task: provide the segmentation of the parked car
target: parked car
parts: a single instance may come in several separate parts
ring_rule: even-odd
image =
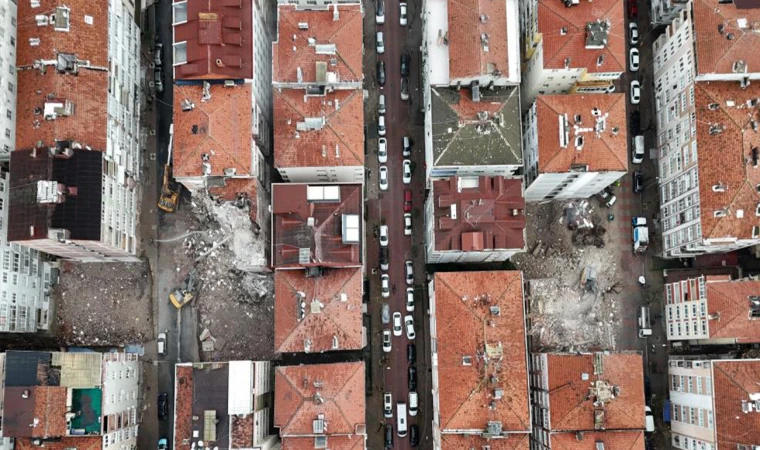
[[[643,176],[641,172],[639,171],[634,171],[633,174],[633,189],[634,193],[638,193],[643,191],[644,189]]]
[[[378,100],[378,114],[383,115],[386,113],[386,107],[385,96],[384,94],[380,94]]]
[[[381,276],[381,296],[384,298],[388,298],[390,295],[390,290],[391,290],[390,286],[389,275],[385,274],[384,274],[382,275]]]
[[[411,213],[405,213],[404,216],[404,234],[407,236],[411,236],[412,232],[412,217]]]
[[[634,46],[638,44],[639,40],[639,35],[638,26],[636,22],[632,21],[630,22],[629,23],[629,41],[630,45]]]
[[[410,340],[414,340],[416,337],[416,335],[414,327],[414,320],[412,315],[405,315],[404,320],[406,331],[407,338]]]
[[[383,331],[383,337],[382,341],[383,343],[383,350],[386,354],[387,353],[391,352],[392,346],[391,330],[386,329],[384,330]]]
[[[402,317],[400,312],[394,312],[393,315],[393,335],[398,337],[402,335],[403,334],[402,323]]]
[[[387,167],[385,166],[381,166],[380,168],[379,183],[379,187],[381,191],[387,191],[388,189],[388,184]]]
[[[639,80],[632,80],[630,84],[630,96],[631,104],[635,105],[640,103],[641,95],[641,86]]]
[[[411,161],[407,159],[406,158],[403,162],[403,183],[406,184],[410,184],[411,182]]]
[[[381,136],[385,136],[387,131],[385,121],[385,116],[382,114],[378,116],[378,135]]]
[[[158,450],[167,450],[168,448],[168,440],[165,438],[161,438],[158,442]]]
[[[163,45],[161,42],[157,42],[155,46],[154,51],[154,64],[157,68],[158,67],[162,66],[162,53]]]
[[[638,111],[633,111],[632,115],[631,113],[631,117],[630,128],[631,128],[630,135],[639,135],[641,131],[640,124],[640,112]]]
[[[639,71],[640,63],[640,59],[639,50],[636,48],[631,48],[629,51],[629,67],[630,71],[635,72]]]
[[[403,2],[401,2],[400,4],[399,2],[400,12],[400,25],[402,26],[406,26],[408,22],[407,15],[407,3]]]
[[[414,282],[413,264],[411,260],[407,260],[405,264],[405,268],[406,282],[408,285],[412,285]]]
[[[638,9],[637,0],[628,0],[628,16],[630,20],[635,20],[637,16],[638,12]]]
[[[388,303],[382,303],[381,310],[381,317],[382,323],[386,325],[390,323],[390,320],[391,316],[389,307]]]
[[[388,255],[389,251],[388,247],[381,247],[380,249],[380,253],[379,257],[380,261],[380,266],[381,270],[386,271],[390,270],[389,269],[389,257]]]
[[[415,417],[413,416],[417,416],[418,410],[418,395],[415,391],[410,391],[408,394],[409,402],[408,400],[408,405],[409,415]]]
[[[378,61],[377,64],[377,81],[379,86],[384,86],[386,82],[385,71],[385,65],[384,61]]]
[[[411,153],[411,140],[408,136],[404,136],[403,139],[403,157],[406,158],[410,157]]]
[[[406,53],[402,53],[400,58],[401,62],[400,69],[402,78],[403,77],[405,77],[409,75],[409,68],[410,58],[408,54]]]
[[[166,420],[168,417],[168,393],[159,393],[158,398],[158,416],[159,420]]]
[[[393,429],[392,425],[385,425],[384,430],[384,445],[386,450],[389,450],[393,448]]]
[[[383,32],[377,32],[376,35],[376,52],[379,54],[383,54],[385,51],[384,41],[384,37]]]
[[[384,7],[384,0],[377,0],[376,7],[376,22],[379,26],[380,25],[384,24],[385,20]]]
[[[407,101],[409,99],[408,86],[408,78],[406,77],[402,77],[401,82],[401,92],[400,96],[403,101]]]
[[[407,361],[409,365],[412,365],[416,363],[416,347],[414,343],[411,343],[407,344]]]
[[[404,212],[411,212],[412,208],[412,194],[411,190],[407,189],[404,192]]]
[[[386,138],[379,138],[378,143],[378,160],[380,164],[385,164],[387,161],[387,142]]]
[[[384,417],[387,418],[392,418],[393,416],[393,410],[392,393],[388,392],[384,393],[383,401]]]
[[[389,242],[388,227],[387,225],[381,225],[379,228],[379,240],[381,247],[387,247]]]
[[[410,366],[408,369],[408,390],[411,391],[417,391],[417,370],[415,366]]]
[[[162,356],[166,355],[167,349],[167,334],[164,332],[162,332],[158,334],[157,343],[157,348],[158,354]]]
[[[643,135],[637,135],[632,138],[632,162],[635,164],[640,164],[643,162],[645,154],[645,139]]]
[[[645,432],[649,433],[653,433],[655,430],[655,426],[654,417],[651,409],[649,406],[645,406]]]
[[[410,440],[410,446],[413,447],[417,447],[419,444],[419,434],[418,425],[411,425],[410,428],[410,434],[409,432]]]
[[[408,287],[406,291],[406,311],[409,312],[413,312],[414,310],[415,305],[414,298],[414,288],[410,287]]]
[[[154,87],[156,92],[159,93],[163,92],[163,77],[162,70],[158,68],[157,67],[154,71]]]

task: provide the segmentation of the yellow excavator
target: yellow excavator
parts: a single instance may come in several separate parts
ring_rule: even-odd
[[[182,187],[182,185],[172,181],[171,164],[172,145],[173,135],[173,123],[170,127],[170,137],[167,161],[163,169],[163,177],[161,194],[157,205],[160,210],[171,213],[176,211]]]
[[[188,275],[185,281],[185,287],[176,289],[168,295],[172,304],[178,309],[191,302],[195,296],[195,270],[192,270]]]

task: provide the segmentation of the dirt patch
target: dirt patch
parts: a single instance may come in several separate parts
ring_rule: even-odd
[[[131,343],[142,343],[153,338],[153,328],[151,308],[151,288],[152,282],[147,263],[82,263],[62,260],[60,281],[53,293],[57,307],[57,323],[59,340],[65,345],[116,346]]]

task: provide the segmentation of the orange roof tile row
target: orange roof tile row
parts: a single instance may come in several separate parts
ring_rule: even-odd
[[[53,441],[46,441],[43,448],[46,450],[68,450],[72,449],[81,450],[99,450],[102,448],[103,436],[77,436],[75,437],[64,437],[59,440]],[[39,450],[41,446],[32,443],[32,439],[24,438],[15,439],[15,450]]]
[[[693,0],[693,17],[695,36],[697,75],[716,74],[734,74],[734,62],[743,61],[747,67],[747,72],[760,72],[760,53],[755,50],[760,47],[760,9],[754,8],[746,8],[740,9],[732,2],[723,2],[719,0]]]
[[[742,409],[742,401],[750,401],[750,395],[758,393],[758,374],[760,374],[760,360],[713,361],[713,391],[716,445],[717,449],[731,449],[747,443],[760,443],[760,413],[744,413]]]
[[[489,422],[500,422],[504,431],[529,431],[531,426],[529,408],[522,273],[518,271],[492,271],[488,272],[438,272],[434,276],[435,290],[440,418],[441,430],[485,430]],[[469,357],[470,365],[464,365],[463,357]],[[497,306],[498,313],[491,311]],[[488,364],[484,358],[485,353],[488,357]]]
[[[473,77],[485,74],[491,74],[497,69],[506,76],[509,75],[508,35],[507,24],[507,10],[506,1],[476,0],[448,0],[448,28],[449,64],[450,79]],[[481,40],[483,34],[487,35],[488,52],[485,52]],[[481,20],[483,16],[487,17],[485,23]]]
[[[628,171],[628,145],[626,117],[626,94],[606,94],[604,95],[539,95],[536,99],[536,119],[539,132],[538,143],[538,168],[540,173],[560,173],[567,172],[576,165],[587,166],[589,172],[612,171]],[[562,115],[566,115],[568,120],[566,133],[569,137],[566,148],[560,145],[560,123],[558,118]],[[580,150],[575,146],[577,137],[581,137],[583,141]],[[604,125],[603,131],[595,132],[595,127]],[[575,116],[580,116],[581,122],[575,122]]]
[[[192,411],[194,386],[193,370],[192,366],[180,366],[176,366],[176,390],[174,400],[174,445],[177,450],[190,450],[193,430],[193,415]]]
[[[750,279],[731,281],[713,281],[708,277],[706,285],[707,309],[710,316],[717,315],[719,320],[709,320],[709,339],[720,339],[725,338],[736,339],[738,343],[760,343],[760,327],[755,319],[750,319],[750,312],[749,296],[760,296],[760,281]]]
[[[357,436],[329,436],[327,439],[327,445],[330,450],[365,450],[365,446],[366,436],[361,435]],[[314,450],[315,446],[314,437],[281,437],[281,450]]]
[[[645,434],[641,429],[636,431],[618,431],[584,432],[580,433],[572,432],[550,433],[549,437],[550,441],[550,447],[562,450],[596,450],[599,448],[598,443],[602,443],[605,449],[622,450],[645,450]]]
[[[530,447],[530,435],[526,433],[514,433],[506,436],[492,439],[486,439],[477,435],[445,434],[441,434],[441,450],[482,450],[485,446],[489,446],[491,450],[528,450]]]

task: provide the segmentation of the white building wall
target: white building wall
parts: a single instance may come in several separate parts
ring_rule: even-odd
[[[666,317],[666,334],[668,340],[678,340],[709,339],[709,326],[705,279],[703,276],[695,279],[683,280],[665,285],[666,303],[665,311]],[[698,292],[697,298],[687,299],[686,294],[689,290],[689,283],[693,283],[691,292]]]
[[[523,167],[521,163],[516,165],[489,165],[467,166],[434,166],[431,171],[430,176],[433,178],[446,178],[454,176],[464,177],[471,176],[469,177],[489,176],[493,177],[498,176],[512,178],[519,169]]]
[[[688,450],[695,448],[700,448],[703,443],[706,450],[715,450],[716,438],[714,411],[714,402],[712,386],[712,364],[708,361],[691,360],[687,361],[670,359],[668,371],[671,407],[671,430],[673,447]]]
[[[482,263],[503,261],[507,260],[512,256],[517,253],[525,251],[524,247],[523,249],[510,249],[487,251],[475,251],[471,252],[453,251],[437,251],[433,250],[428,256],[427,262],[430,263]]]
[[[526,201],[531,202],[556,199],[587,198],[600,192],[605,188],[624,176],[627,172],[618,171],[614,172],[576,172],[554,173],[542,173],[527,187],[525,195]]]
[[[11,42],[16,40],[17,8],[16,0],[0,0],[0,88],[0,136],[0,161],[7,161],[10,157],[10,153],[15,147],[16,92],[15,86],[17,86],[15,67],[16,61],[16,47]]]
[[[270,63],[272,59],[272,45],[276,23],[275,5],[273,0],[261,0],[253,2],[253,13],[254,54],[254,74],[252,107],[254,134],[258,146],[265,155],[270,155],[272,151],[272,68]]]
[[[433,416],[432,420],[433,430],[433,448],[436,450],[441,450],[440,396],[439,387],[439,375],[437,345],[436,297],[435,294],[435,283],[432,279],[428,284],[429,304],[429,310],[428,315],[430,319],[431,365],[431,378],[432,386],[431,386],[433,406]]]
[[[299,167],[277,168],[284,181],[296,183],[309,183],[313,182],[328,183],[337,183],[341,182],[356,183],[362,183],[364,178],[364,166],[333,166],[329,167]]]
[[[111,450],[129,450],[136,448],[137,442],[138,425],[137,421],[138,415],[140,394],[141,364],[138,355],[127,353],[104,353],[103,358],[102,378],[103,388],[103,416],[120,415],[124,418],[121,428],[115,429],[108,425],[113,431],[103,434],[103,447]]]
[[[527,63],[524,71],[521,97],[523,105],[529,105],[533,103],[537,95],[567,94],[584,74],[584,68],[544,69],[543,46],[540,40],[536,45],[534,52],[530,59]]]

